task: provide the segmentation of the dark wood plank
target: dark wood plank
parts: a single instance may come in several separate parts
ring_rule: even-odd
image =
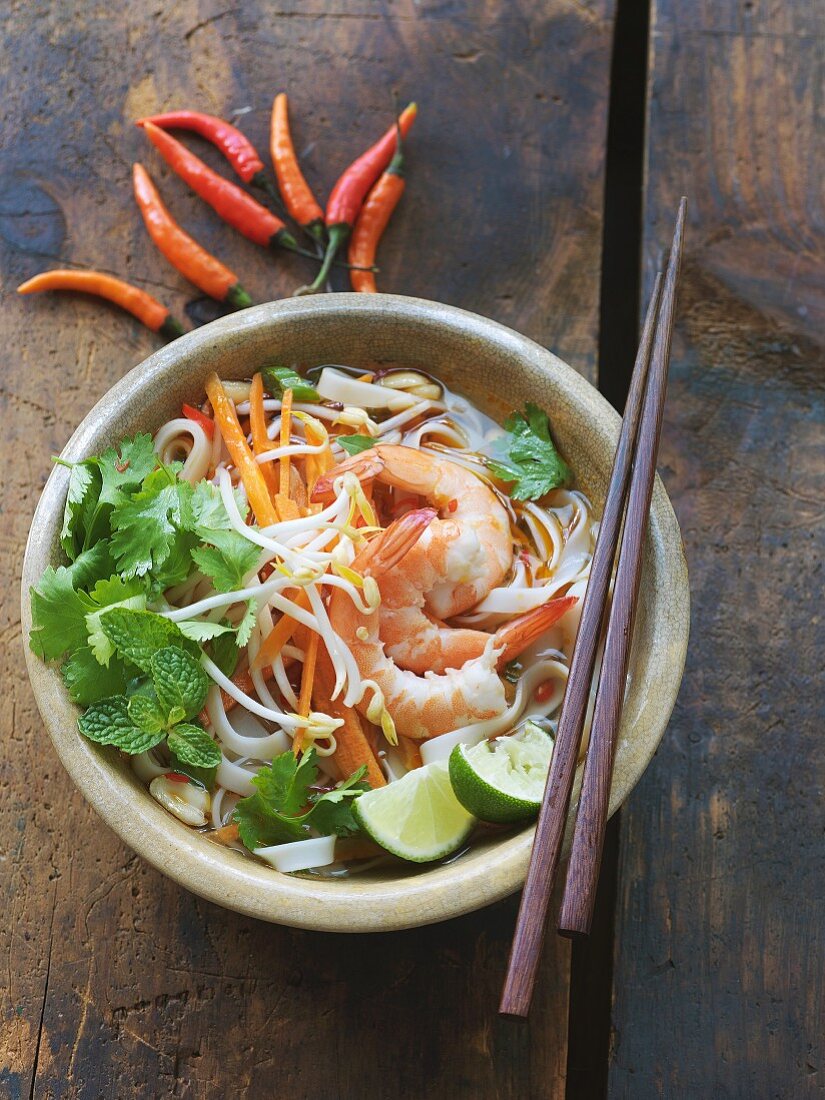
[[[496,1005],[516,910],[512,901],[442,927],[384,937],[316,936],[253,922],[197,900],[137,860],[100,823],[71,787],[51,749],[33,705],[22,662],[16,585],[31,511],[55,453],[99,394],[156,346],[154,338],[125,317],[82,299],[15,299],[12,290],[20,280],[58,261],[106,268],[144,285],[179,312],[199,319],[212,313],[150,247],[130,199],[129,171],[136,156],[148,164],[180,222],[235,268],[259,301],[288,293],[310,273],[302,260],[273,259],[231,232],[162,168],[130,121],[142,113],[190,104],[228,116],[237,108],[243,129],[265,150],[270,98],[282,86],[291,92],[296,137],[311,182],[324,192],[344,165],[387,125],[392,87],[422,103],[410,150],[409,188],[382,248],[382,288],[438,298],[495,316],[544,342],[594,377],[605,127],[613,1],[528,0],[483,8],[454,0],[386,5],[375,0],[226,6],[213,0],[151,5],[11,3],[3,17],[0,114],[6,147],[0,182],[0,266],[6,298],[0,320],[6,354],[2,365],[3,571],[13,591],[0,610],[0,653],[5,691],[0,762],[0,879],[6,919],[0,923],[0,1096],[268,1096],[275,1088],[291,1097],[434,1096],[560,1097],[564,1093],[570,948],[560,941],[548,950],[530,1026],[520,1030],[496,1019]],[[223,171],[220,159],[202,145],[203,156]]]
[[[645,270],[648,289],[668,239],[671,215],[681,192],[689,196],[689,221],[661,461],[686,542],[694,604],[687,674],[673,723],[655,762],[622,812],[619,901],[616,926],[614,1046],[609,1095],[617,1097],[814,1097],[825,1087],[825,950],[822,715],[822,531],[823,323],[825,316],[821,199],[822,149],[816,114],[821,95],[822,5],[658,0],[651,36],[653,73],[650,85]]]

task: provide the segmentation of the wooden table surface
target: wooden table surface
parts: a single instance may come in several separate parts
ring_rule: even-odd
[[[0,213],[2,467],[0,552],[7,593],[0,615],[3,696],[0,792],[0,1096],[377,1098],[814,1097],[825,1091],[825,946],[822,713],[823,328],[821,78],[824,8],[813,0],[657,0],[650,9],[626,0],[513,0],[505,5],[448,0],[350,0],[244,4],[9,1],[2,17]],[[447,301],[492,316],[547,345],[612,395],[620,393],[638,307],[666,247],[679,194],[690,196],[686,257],[660,467],[683,527],[694,595],[691,647],[680,701],[656,759],[611,827],[596,938],[577,949],[550,935],[530,1024],[500,1022],[495,1011],[516,909],[515,899],[450,923],[405,933],[353,938],[288,930],[237,916],[185,893],[125,849],[74,791],[45,734],[24,671],[17,593],[24,541],[50,461],[99,394],[158,345],[127,317],[79,298],[16,299],[15,284],[50,265],[106,268],[146,287],[196,324],[215,315],[150,246],[130,196],[130,164],[139,157],[152,169],[179,220],[236,269],[257,301],[287,295],[309,272],[301,259],[276,260],[232,232],[162,168],[130,121],[149,112],[186,105],[233,118],[265,150],[271,95],[285,87],[291,94],[295,135],[310,182],[324,194],[342,167],[386,125],[392,89],[421,103],[410,151],[409,189],[382,248],[381,288]]]

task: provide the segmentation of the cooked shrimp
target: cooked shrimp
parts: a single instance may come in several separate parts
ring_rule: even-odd
[[[399,667],[387,652],[381,634],[381,617],[378,611],[362,614],[343,590],[335,589],[328,607],[331,625],[350,648],[362,678],[376,683],[399,734],[416,739],[428,738],[499,715],[507,708],[504,686],[496,670],[532,643],[576,601],[571,597],[560,598],[507,623],[494,634],[468,630],[452,631],[439,624],[439,637],[451,632],[461,636],[455,646],[444,646],[453,656],[466,655],[455,667],[445,667],[443,659],[438,662],[441,671],[426,671],[423,676]],[[365,546],[353,563],[354,569],[375,579],[381,591],[389,578],[423,540],[422,535],[436,521],[433,509],[421,509],[407,513]],[[359,706],[366,714],[367,698]]]
[[[439,517],[433,521],[404,560],[403,569],[407,579],[414,578],[426,611],[440,620],[460,614],[479,602],[502,581],[513,563],[513,545],[508,515],[493,491],[473,472],[432,453],[399,445],[381,444],[348,459],[337,466],[316,484],[313,499],[322,499],[331,493],[334,480],[349,469],[362,480],[374,480],[424,498],[437,509]],[[388,586],[387,593],[388,606],[404,606],[393,600]]]

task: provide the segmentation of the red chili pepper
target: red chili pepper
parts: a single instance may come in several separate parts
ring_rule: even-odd
[[[282,204],[274,186],[265,173],[264,165],[251,141],[233,125],[215,116],[199,112],[185,110],[166,113],[137,120],[136,125],[143,126],[148,122],[162,129],[181,129],[197,133],[211,142],[222,152],[237,174],[244,182],[261,190],[281,209]]]
[[[541,703],[546,702],[551,696],[554,690],[554,683],[551,681],[545,681],[534,691],[534,698],[536,702]]]
[[[189,777],[180,773],[170,772],[165,774],[165,778],[177,783],[189,783],[190,779]]]
[[[172,169],[229,224],[255,243],[265,246],[279,246],[298,251],[297,243],[282,221],[241,189],[215,172],[168,133],[149,122],[144,122],[141,127]]]
[[[182,406],[182,412],[185,417],[199,424],[205,431],[210,440],[214,437],[215,424],[212,419],[198,409],[189,405],[184,403]]]
[[[279,186],[288,213],[307,232],[320,242],[323,238],[324,214],[301,171],[292,141],[288,116],[288,101],[285,93],[280,93],[275,98],[272,111],[270,145],[272,159]]]
[[[416,117],[417,105],[413,103],[406,107],[397,121],[388,130],[383,137],[347,168],[335,184],[328,201],[325,216],[329,240],[323,264],[313,284],[305,289],[303,293],[314,293],[319,290],[326,280],[333,260],[339,248],[351,233],[366,196],[370,189],[389,166],[397,150],[397,136],[399,129],[402,137],[406,136]]]
[[[457,509],[458,505],[457,499],[453,499],[448,502],[447,508],[450,513],[454,513]]]
[[[37,275],[20,285],[17,289],[20,294],[52,290],[67,290],[93,294],[112,302],[132,314],[148,328],[170,341],[183,334],[184,329],[165,306],[143,290],[102,272],[57,269]]]
[[[350,272],[351,284],[354,291],[374,294],[377,290],[374,272],[370,270],[374,263],[377,246],[395,208],[404,192],[402,140],[399,127],[396,152],[389,166],[369,193],[357,219],[350,242],[348,260],[353,266]]]
[[[243,288],[234,273],[203,248],[176,223],[167,209],[146,170],[138,163],[133,168],[134,193],[148,231],[159,251],[191,282],[212,297],[240,309],[252,305],[252,300]]]

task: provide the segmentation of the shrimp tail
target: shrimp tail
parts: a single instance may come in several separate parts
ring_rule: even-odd
[[[327,473],[318,478],[313,489],[311,500],[314,503],[318,502],[327,503],[334,498],[334,483],[343,473],[350,472],[355,474],[359,481],[363,483],[371,481],[381,473],[385,465],[384,461],[375,449],[371,449],[351,456],[335,466]]]
[[[437,511],[432,508],[421,508],[407,513],[395,521],[371,544],[375,549],[369,560],[368,569],[369,573],[374,576],[383,574],[396,566],[418,541],[424,531],[437,516]]]
[[[537,608],[520,616],[501,627],[495,634],[497,646],[502,645],[503,649],[497,659],[497,666],[499,670],[521,653],[551,627],[569,610],[578,602],[578,597],[566,596],[551,600]]]

